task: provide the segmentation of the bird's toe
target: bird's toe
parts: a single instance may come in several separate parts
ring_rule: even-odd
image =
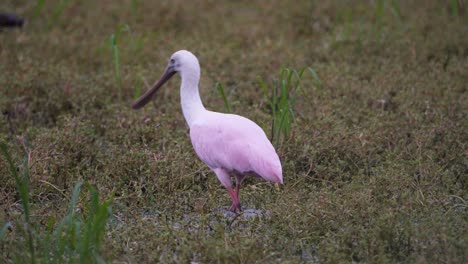
[[[240,213],[242,211],[240,203],[235,204],[234,202],[229,208],[228,210],[235,213]]]

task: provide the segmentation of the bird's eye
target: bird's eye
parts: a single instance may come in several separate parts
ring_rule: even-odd
[[[173,64],[175,63],[175,60],[174,59],[170,59],[170,63]]]

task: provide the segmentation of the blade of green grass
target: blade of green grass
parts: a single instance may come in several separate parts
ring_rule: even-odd
[[[459,11],[459,5],[458,0],[450,0],[449,2],[451,14],[455,16],[458,16],[460,12]]]
[[[310,72],[313,78],[314,86],[322,88],[322,83],[314,69],[307,67],[298,71],[290,68],[282,68],[279,75],[281,77],[277,80],[274,80],[270,92],[267,85],[260,76],[258,78],[260,85],[267,102],[269,103],[271,111],[272,122],[271,131],[271,141],[279,145],[280,140],[289,136],[292,128],[292,123],[295,117],[294,108],[296,97],[296,93],[300,91],[305,94],[301,86],[302,77],[306,70]]]
[[[70,0],[61,0],[59,4],[56,5],[52,12],[51,19],[49,22],[49,28],[53,27],[51,26],[55,24],[56,24],[58,20],[61,16],[63,12],[66,8],[70,2]]]
[[[99,254],[105,234],[106,224],[109,217],[112,213],[111,207],[112,199],[100,203],[99,198],[99,193],[97,189],[89,184],[80,182],[76,184],[71,197],[68,213],[59,223],[54,233],[55,241],[55,247],[52,255],[60,257],[57,259],[60,263],[61,256],[73,256],[79,258],[79,263],[88,263],[97,262],[101,263],[103,260]],[[84,185],[91,195],[89,202],[87,203],[85,213],[86,217],[80,217],[76,215],[75,209],[80,198],[82,187]]]
[[[307,67],[307,69],[311,74],[315,81],[316,86],[320,89],[323,88],[323,85],[319,77],[318,76],[318,75],[314,69],[310,67]]]
[[[34,13],[33,18],[37,18],[40,14],[43,9],[45,4],[45,0],[37,0],[36,3],[36,5],[34,9]]]
[[[114,65],[114,69],[115,77],[117,82],[118,90],[118,99],[121,100],[122,98],[122,78],[120,66],[119,47],[118,45],[119,39],[120,34],[124,31],[130,31],[130,27],[126,24],[123,24],[118,27],[110,37],[112,53]]]
[[[230,103],[227,98],[222,85],[220,83],[216,83],[215,87],[218,91],[220,94],[224,103],[225,107],[227,111],[227,112],[232,113],[232,108]]]
[[[400,5],[398,0],[391,0],[390,3],[391,8],[392,12],[397,18],[401,20],[402,17],[401,12]]]
[[[11,172],[15,179],[17,187],[20,197],[22,206],[24,211],[24,215],[26,227],[26,231],[28,236],[28,245],[31,256],[31,263],[35,263],[35,252],[34,243],[31,224],[30,219],[29,194],[29,174],[27,161],[27,157],[25,158],[26,162],[24,167],[21,171],[23,175],[21,176],[19,175],[15,166],[12,158],[8,151],[6,144],[0,142],[0,150],[7,161]]]
[[[131,5],[132,13],[135,15],[139,14],[138,13],[138,9],[140,2],[139,0],[131,0]]]
[[[383,22],[383,18],[385,9],[385,0],[376,0],[375,3],[375,8],[374,12],[375,20],[374,31],[377,38],[380,39]]]
[[[8,222],[7,223],[6,222],[2,228],[1,230],[0,228],[0,242],[6,234],[6,232],[11,226],[12,225]]]

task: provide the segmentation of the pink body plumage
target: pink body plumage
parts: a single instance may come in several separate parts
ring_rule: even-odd
[[[212,169],[221,169],[239,174],[253,173],[269,181],[283,183],[281,164],[278,155],[262,129],[258,125],[246,118],[237,115],[216,113],[216,112],[207,111],[205,118],[201,120],[197,120],[190,128],[190,135],[193,146],[200,159],[204,162]],[[227,185],[220,179],[227,188],[231,186],[230,181]]]

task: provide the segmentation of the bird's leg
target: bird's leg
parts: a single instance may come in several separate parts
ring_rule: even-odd
[[[235,173],[236,181],[235,194],[237,202],[238,203],[232,203],[234,204],[230,207],[233,209],[237,211],[238,210],[239,212],[242,211],[241,206],[239,200],[239,195],[241,183],[242,183],[245,177],[246,176],[238,173]]]
[[[231,211],[235,213],[237,212],[241,212],[241,207],[239,201],[238,196],[236,192],[236,190],[235,192],[231,186],[229,189],[228,187],[228,192],[231,197],[231,198],[233,202],[229,209],[229,211]]]
[[[235,190],[237,197],[239,197],[240,185],[241,184],[236,183],[236,189]]]
[[[214,168],[216,169],[212,169],[215,173],[220,181],[223,185],[223,186],[227,188],[229,194],[233,202],[229,210],[233,212],[239,211],[240,213],[241,209],[238,198],[238,194],[233,190],[232,185],[231,179],[228,172],[225,170],[221,168]]]

